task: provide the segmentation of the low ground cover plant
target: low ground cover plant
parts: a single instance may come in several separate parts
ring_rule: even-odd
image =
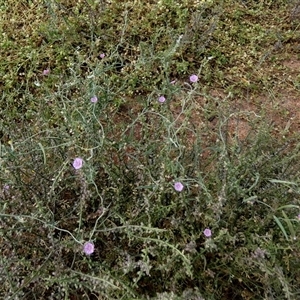
[[[8,1],[0,4],[2,38],[0,47],[1,59],[0,63],[2,99],[0,106],[0,296],[4,299],[299,299],[300,259],[299,232],[300,228],[299,101],[298,49],[299,29],[298,2],[276,1],[93,1],[52,0],[22,1]]]

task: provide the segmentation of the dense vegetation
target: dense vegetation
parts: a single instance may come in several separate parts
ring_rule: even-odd
[[[300,115],[299,96],[300,2],[280,0],[269,1],[199,0],[122,1],[82,0],[0,0],[0,87],[2,94],[0,108],[0,298],[7,299],[188,299],[194,300],[255,299],[300,299],[300,182],[299,143]]]

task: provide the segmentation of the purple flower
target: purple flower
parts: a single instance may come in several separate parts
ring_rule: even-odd
[[[42,76],[43,75],[45,76],[49,75],[50,71],[49,67],[48,69],[43,70]]]
[[[94,96],[90,99],[92,103],[96,103],[98,100],[97,96]]]
[[[172,85],[176,83],[176,80],[174,80],[169,83],[172,84]]]
[[[194,74],[192,75],[191,75],[189,79],[190,79],[190,82],[195,83],[198,81],[198,76]]]
[[[158,100],[160,103],[164,103],[166,100],[167,99],[163,96],[160,96],[158,99]]]
[[[99,55],[102,60],[105,56],[105,55],[106,54],[102,53]]]
[[[299,221],[300,219],[300,215],[299,213],[297,217],[298,219]]]
[[[184,187],[182,183],[180,182],[175,182],[174,187],[175,190],[179,192],[181,192],[182,191]]]
[[[86,242],[83,246],[83,252],[87,255],[91,255],[94,251],[94,244],[91,242]]]
[[[252,256],[257,259],[264,259],[266,254],[266,250],[264,250],[258,247],[253,253]]]
[[[77,159],[76,157],[73,163],[73,167],[77,170],[81,168],[83,164],[83,159],[78,157]]]
[[[4,190],[9,190],[10,188],[11,187],[7,184],[4,185]]]
[[[212,233],[210,229],[208,228],[206,228],[203,232],[206,237],[211,237]]]

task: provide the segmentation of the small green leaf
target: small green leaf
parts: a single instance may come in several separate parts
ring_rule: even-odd
[[[288,236],[286,232],[285,229],[279,219],[274,215],[274,217],[273,215],[275,221],[283,233],[287,241],[288,239],[289,241]]]

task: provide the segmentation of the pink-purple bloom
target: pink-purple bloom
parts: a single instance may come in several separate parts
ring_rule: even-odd
[[[212,233],[210,229],[208,228],[206,228],[203,232],[206,237],[211,237]]]
[[[158,99],[158,100],[160,103],[164,103],[166,100],[167,99],[163,96],[160,96]]]
[[[94,251],[94,244],[91,242],[86,242],[83,246],[83,252],[87,255],[91,255]]]
[[[98,100],[97,96],[94,96],[90,99],[92,103],[96,103]]]
[[[102,53],[99,55],[102,60],[105,56],[105,55],[106,54]]]
[[[49,67],[48,69],[43,70],[43,73],[41,73],[45,76],[49,75],[50,71]]]
[[[81,168],[83,164],[83,159],[78,157],[79,158],[75,158],[75,160],[73,162],[73,167],[77,170]]]
[[[299,213],[297,217],[298,219],[299,221],[300,219],[300,215]]]
[[[182,183],[180,182],[175,182],[174,185],[174,189],[179,192],[181,192],[182,191],[184,187]]]
[[[194,74],[192,75],[191,75],[189,79],[190,79],[190,82],[195,83],[198,81],[198,76]]]
[[[267,254],[266,251],[267,250],[264,250],[258,247],[253,253],[252,256],[257,259],[264,259],[266,254]]]

